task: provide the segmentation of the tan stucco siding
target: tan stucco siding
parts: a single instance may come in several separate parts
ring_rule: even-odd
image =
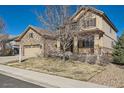
[[[115,40],[117,40],[117,37],[116,32],[104,19],[100,16],[96,15],[96,24],[97,22],[96,27],[98,28],[103,31],[104,31],[105,34]],[[111,33],[110,31],[111,29]]]
[[[117,35],[115,30],[114,32],[114,29],[108,24],[107,23],[105,20],[102,20],[102,25],[103,25],[101,30],[105,32],[104,33],[103,37],[101,37],[101,39],[102,41],[100,42],[103,42],[102,46],[108,48],[114,48],[112,46],[112,42],[118,41],[117,40]]]
[[[100,39],[99,42],[99,46],[102,47],[108,48],[112,48],[112,42],[118,41],[117,40],[117,36],[116,32],[104,19],[100,16],[96,15],[96,24],[97,22],[96,27],[98,28],[105,33],[103,35]]]
[[[102,30],[103,26],[102,20],[103,21],[102,17],[101,17],[97,15],[96,16],[96,28],[98,28]]]
[[[107,25],[107,21],[106,23],[104,19],[102,22],[103,26],[102,30],[106,33],[105,34],[115,40],[117,40],[116,31],[114,31],[114,30],[108,23]]]
[[[100,38],[102,38],[103,46],[100,47],[103,47],[110,48],[111,50],[112,46],[112,42],[114,41],[105,35],[102,35],[104,36]]]

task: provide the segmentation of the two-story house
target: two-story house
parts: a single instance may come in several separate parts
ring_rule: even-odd
[[[71,18],[71,19],[73,23],[73,29],[71,30],[76,30],[75,33],[72,44],[70,51],[78,54],[82,54],[89,53],[93,54],[97,53],[101,54],[112,53],[113,46],[117,40],[117,34],[116,36],[117,29],[104,12],[91,7],[83,7],[74,14]],[[18,40],[18,41],[22,42],[22,41],[24,42],[20,44],[23,46],[23,55],[33,55],[33,56],[37,54],[44,54],[46,50],[48,53],[48,50],[57,51],[61,50],[60,42],[57,38],[53,37],[55,34],[45,30],[41,30],[41,29],[35,27],[29,26],[23,34],[21,34]],[[90,17],[85,17],[84,19],[84,13],[86,10],[86,14],[90,15]],[[45,41],[50,41],[49,42],[49,43],[47,42],[47,45]],[[79,29],[78,30],[77,32],[77,25]],[[48,46],[50,47],[47,47]]]

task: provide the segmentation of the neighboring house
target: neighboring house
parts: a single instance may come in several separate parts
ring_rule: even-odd
[[[17,36],[9,35],[9,37],[6,41],[7,44],[8,42],[11,47],[12,51],[12,55],[18,55],[19,53],[19,45],[16,41],[16,39],[19,37]]]
[[[14,40],[18,37],[13,37],[9,35],[4,34],[0,34],[0,56],[12,55],[16,53],[17,54],[18,54],[17,51],[20,52],[18,51],[19,49],[14,50],[16,49],[14,48],[13,48],[16,42]],[[14,42],[14,43],[13,44],[13,42]],[[14,51],[15,51],[15,52],[14,53]]]
[[[4,51],[5,47],[5,43],[2,41],[8,38],[8,35],[2,34],[0,34],[0,55],[2,55]]]
[[[83,7],[85,8],[82,8],[74,14],[71,18],[71,19],[73,23],[73,27],[72,31],[75,30],[75,34],[73,39],[73,43],[71,47],[70,46],[70,50],[72,53],[83,54],[87,54],[85,53],[93,54],[97,53],[101,54],[112,53],[113,46],[117,40],[117,36],[116,34],[117,30],[113,23],[110,20],[106,15],[105,13],[101,11],[94,8],[89,7]],[[61,51],[60,42],[56,37],[55,39],[55,32],[52,32],[54,33],[44,30],[43,30],[37,27],[31,26],[29,26],[20,36],[17,40],[20,44],[22,47],[22,51],[23,55],[28,56],[44,55],[51,52],[57,52]],[[84,19],[82,16],[85,9],[87,8],[88,12],[92,15],[90,18],[84,20]],[[77,26],[79,26],[82,28],[77,31]]]

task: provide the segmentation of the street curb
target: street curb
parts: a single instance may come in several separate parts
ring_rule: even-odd
[[[37,81],[30,78],[26,78],[22,76],[11,73],[4,71],[0,70],[0,73],[5,75],[8,76],[13,77],[13,78],[21,80],[27,82],[37,85],[42,87],[49,88],[60,88],[57,86],[51,85],[46,83]]]

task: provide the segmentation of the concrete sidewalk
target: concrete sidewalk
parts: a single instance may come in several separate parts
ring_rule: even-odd
[[[4,63],[14,61],[18,61],[19,59],[19,55],[15,55],[17,56],[0,56],[0,63]],[[24,60],[30,57],[22,56],[22,60]]]
[[[107,88],[107,86],[104,86],[91,83],[80,81],[66,78],[57,76],[51,75],[46,74],[32,71],[21,69],[7,66],[3,65],[0,65],[0,73],[3,74],[19,79],[25,81],[36,84],[37,85],[44,86],[42,87],[57,88],[57,87],[64,88]]]

